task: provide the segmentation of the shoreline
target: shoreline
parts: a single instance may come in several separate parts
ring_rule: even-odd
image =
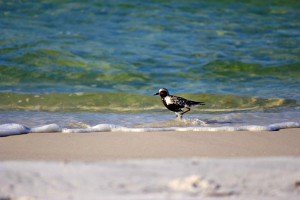
[[[38,160],[61,161],[90,161],[113,160],[136,159],[183,158],[197,157],[200,158],[220,158],[263,157],[290,156],[300,156],[300,128],[284,129],[275,132],[263,131],[212,132],[176,132],[172,131],[160,132],[106,132],[84,133],[32,133],[0,138],[0,161],[9,160]]]

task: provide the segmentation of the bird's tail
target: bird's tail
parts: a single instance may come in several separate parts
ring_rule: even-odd
[[[187,103],[191,108],[191,106],[202,105],[206,105],[204,104],[206,103],[202,102],[188,101]]]

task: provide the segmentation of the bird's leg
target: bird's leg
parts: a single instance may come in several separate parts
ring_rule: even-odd
[[[190,112],[190,108],[188,107],[184,107],[186,110],[182,112],[176,112],[176,115],[177,119],[181,120],[184,113],[188,112],[189,110]]]
[[[176,118],[177,120],[181,120],[182,118],[182,113],[176,113]]]
[[[185,113],[190,111],[190,108],[189,107],[185,107],[186,109],[186,111],[182,112],[181,115],[185,114]]]

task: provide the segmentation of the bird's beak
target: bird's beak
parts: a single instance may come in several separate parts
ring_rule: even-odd
[[[153,96],[158,95],[159,95],[159,92],[158,92],[153,95]]]

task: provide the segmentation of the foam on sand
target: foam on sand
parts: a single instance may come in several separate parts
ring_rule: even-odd
[[[38,133],[61,132],[62,129],[61,129],[59,125],[55,124],[50,124],[42,126],[30,128],[22,125],[20,124],[11,123],[7,124],[4,124],[0,125],[0,136],[4,136],[17,135],[30,133]]]
[[[133,128],[115,125],[113,124],[100,124],[95,126],[84,128],[63,128],[56,124],[50,124],[42,126],[30,128],[22,125],[13,123],[9,124],[4,124],[0,125],[0,136],[6,136],[23,134],[32,133],[61,132],[66,133],[77,133],[100,132],[112,132],[116,131],[127,132],[143,132],[166,131],[188,131],[197,132],[206,131],[210,132],[219,131],[277,131],[281,129],[292,128],[300,128],[300,123],[296,122],[284,122],[264,126],[262,125],[257,125],[235,126],[221,126],[217,127],[207,126],[178,127],[151,128],[145,127],[147,128]]]
[[[30,132],[30,128],[24,126],[19,124],[11,123],[9,124],[4,124],[0,125],[0,136],[5,136],[14,135],[25,134]]]

